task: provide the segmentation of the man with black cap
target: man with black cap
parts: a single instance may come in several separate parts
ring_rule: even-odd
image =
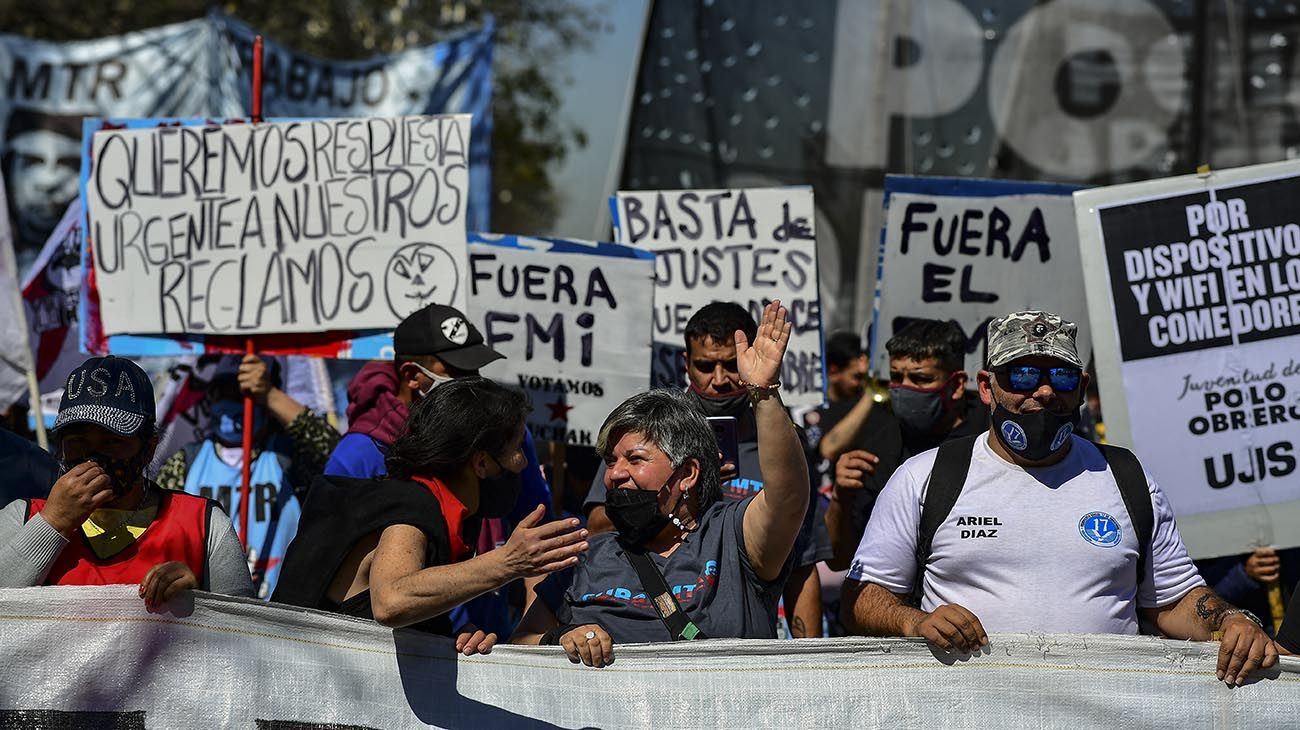
[[[409,315],[396,328],[393,335],[394,353],[393,362],[375,361],[363,367],[348,385],[348,429],[325,465],[325,475],[367,478],[386,476],[385,455],[405,427],[412,405],[439,386],[455,379],[478,375],[479,369],[505,357],[487,345],[480,331],[455,307],[433,303]],[[528,463],[521,475],[521,490],[517,505],[505,519],[485,519],[478,536],[477,551],[480,555],[505,543],[512,527],[539,505],[545,505],[549,514],[551,497],[536,454],[532,433],[526,427],[522,449]],[[504,589],[486,593],[451,614],[457,626],[467,622],[500,635],[510,635],[514,626]]]
[[[237,533],[242,532],[243,400],[245,392],[253,398],[254,410],[247,534],[245,538],[254,584],[260,597],[268,597],[274,589],[284,554],[296,533],[302,500],[310,483],[320,472],[340,434],[322,418],[281,390],[280,363],[274,358],[263,359],[255,355],[222,355],[208,381],[206,396],[209,414],[207,437],[171,455],[161,469],[157,480],[162,487],[218,500],[235,519]]]
[[[112,356],[91,358],[71,372],[52,434],[63,472],[46,499],[17,500],[0,511],[0,586],[139,584],[140,595],[149,606],[164,603],[182,589],[201,589],[230,595],[251,596],[254,588],[230,520],[215,501],[160,489],[143,475],[157,445],[153,388],[146,374],[133,362]]]
[[[1130,452],[1110,446],[1099,447],[1073,434],[1089,379],[1076,348],[1076,325],[1048,312],[1026,310],[993,320],[988,329],[986,368],[978,373],[979,396],[992,418],[989,432],[954,440],[907,460],[893,475],[881,493],[846,580],[841,618],[849,628],[868,635],[924,637],[945,652],[975,653],[988,643],[987,632],[1102,633],[1137,634],[1140,616],[1170,638],[1208,640],[1221,631],[1218,677],[1230,685],[1241,684],[1253,670],[1276,663],[1276,651],[1254,616],[1227,604],[1207,587],[1187,554],[1167,499]]]
[[[480,368],[505,357],[486,345],[480,332],[458,309],[433,303],[413,313],[399,323],[393,335],[394,357],[392,362],[375,361],[362,368],[348,386],[348,431],[338,443],[325,466],[327,475],[366,478],[385,475],[384,455],[406,423],[411,405],[439,385],[455,378],[477,375]]]

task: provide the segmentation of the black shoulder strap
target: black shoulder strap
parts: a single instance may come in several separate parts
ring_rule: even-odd
[[[1138,544],[1137,583],[1141,584],[1145,577],[1145,564],[1150,548],[1154,527],[1154,512],[1146,476],[1136,456],[1129,450],[1113,445],[1097,444],[1113,473],[1131,522],[1134,527]]]
[[[625,555],[637,574],[645,593],[666,627],[673,640],[694,640],[708,638],[689,618],[669,588],[661,572],[645,552],[623,546]]]
[[[189,474],[190,470],[193,466],[203,442],[192,442],[182,448],[182,452],[184,460],[184,471],[183,478],[187,478]],[[182,482],[181,491],[185,490]]]
[[[978,434],[945,441],[940,447],[927,485],[919,524],[916,548],[916,572],[908,602],[915,607],[920,605],[924,575],[930,554],[934,535],[949,515],[963,488],[969,469],[975,441],[984,434]]]

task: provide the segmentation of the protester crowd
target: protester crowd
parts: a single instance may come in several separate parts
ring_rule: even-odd
[[[573,661],[597,668],[615,661],[620,644],[720,638],[804,638],[843,633],[924,638],[939,652],[963,654],[985,651],[990,632],[1153,634],[1195,641],[1220,640],[1218,678],[1233,686],[1300,646],[1300,615],[1291,615],[1275,641],[1251,611],[1268,583],[1296,580],[1286,561],[1269,549],[1199,567],[1189,558],[1165,495],[1130,451],[1097,442],[1094,381],[1076,346],[1077,326],[1050,312],[1014,312],[990,322],[982,370],[966,372],[965,336],[952,323],[915,319],[885,343],[889,366],[888,399],[868,388],[866,357],[855,334],[827,337],[828,405],[795,421],[782,401],[781,369],[793,326],[784,307],[772,301],[756,323],[743,305],[720,303],[698,309],[686,327],[682,365],[688,388],[634,393],[607,415],[593,450],[536,443],[524,421],[531,407],[525,394],[478,375],[500,357],[461,311],[435,304],[411,314],[395,330],[393,360],[366,364],[348,387],[347,434],[285,393],[275,357],[225,356],[207,383],[209,426],[197,442],[161,455],[153,385],[138,364],[120,357],[92,357],[71,372],[52,431],[52,457],[15,435],[1,432],[6,505],[0,512],[0,586],[133,584],[150,607],[196,589],[330,611],[454,637],[458,652],[487,653],[497,642],[559,646]],[[252,452],[244,451],[244,398],[253,400]],[[820,566],[846,572],[842,585],[821,585]],[[239,502],[246,457],[250,474],[248,504]]]

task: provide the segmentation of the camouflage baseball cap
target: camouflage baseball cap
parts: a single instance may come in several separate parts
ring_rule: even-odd
[[[987,366],[991,368],[1000,366],[1022,357],[1039,355],[1055,358],[1077,367],[1084,367],[1077,350],[1076,338],[1078,329],[1077,325],[1049,312],[1041,311],[1022,311],[995,319],[990,323],[987,332]]]

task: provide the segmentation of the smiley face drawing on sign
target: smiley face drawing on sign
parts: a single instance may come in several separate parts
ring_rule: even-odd
[[[399,320],[432,302],[448,304],[454,301],[459,277],[456,262],[446,249],[439,245],[431,243],[413,243],[398,249],[388,263],[385,274],[385,292],[389,308]]]

